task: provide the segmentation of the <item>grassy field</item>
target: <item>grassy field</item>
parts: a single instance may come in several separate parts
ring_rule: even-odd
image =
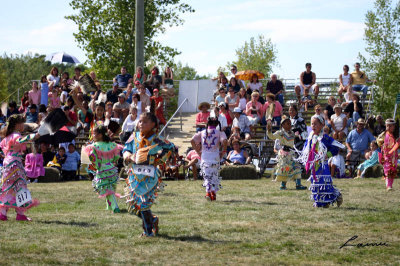
[[[27,212],[34,222],[15,222],[15,211],[9,212],[9,221],[0,223],[0,264],[226,264],[260,264],[301,265],[366,264],[400,265],[400,181],[395,179],[395,190],[389,193],[385,191],[383,181],[379,179],[349,180],[333,180],[343,193],[344,202],[341,208],[316,209],[312,207],[308,191],[295,191],[293,183],[288,183],[288,191],[279,191],[279,185],[269,179],[240,181],[224,181],[216,202],[206,202],[200,181],[190,181],[168,182],[165,191],[160,193],[157,204],[153,206],[153,212],[160,217],[160,236],[153,238],[140,238],[142,224],[138,218],[127,213],[123,200],[119,200],[122,213],[113,215],[105,210],[105,203],[94,194],[89,181],[37,184],[29,185],[33,196],[41,201],[41,205]],[[354,235],[358,235],[358,239],[350,243],[375,243],[386,242],[389,246],[350,247],[338,248]],[[119,183],[118,191],[122,194],[123,186]]]

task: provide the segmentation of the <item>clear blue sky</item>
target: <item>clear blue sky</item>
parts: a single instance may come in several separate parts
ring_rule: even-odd
[[[183,52],[175,59],[195,68],[200,74],[216,74],[217,66],[225,66],[227,61],[235,60],[235,50],[251,38],[261,34],[267,38],[271,38],[277,49],[279,66],[273,71],[286,78],[298,77],[306,62],[311,62],[318,77],[338,77],[344,64],[354,65],[359,52],[365,53],[363,36],[366,11],[374,9],[372,0],[269,0],[195,0],[187,1],[197,12],[184,14],[185,25],[177,27],[169,28],[166,34],[158,37],[162,42]],[[66,1],[30,0],[3,1],[0,13],[0,53],[25,53],[29,51],[36,53],[49,54],[53,52],[62,51],[75,55],[81,62],[86,59],[85,52],[79,49],[71,33],[78,29],[72,22],[65,20],[64,16],[73,12]]]

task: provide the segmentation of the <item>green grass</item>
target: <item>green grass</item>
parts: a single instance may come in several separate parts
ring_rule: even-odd
[[[93,194],[90,181],[62,183],[31,184],[30,188],[33,196],[41,201],[41,205],[27,212],[34,222],[16,222],[14,210],[9,211],[9,221],[0,223],[0,264],[212,264],[266,264],[299,265],[368,264],[395,265],[400,263],[400,236],[399,181],[395,180],[395,190],[390,193],[385,192],[383,181],[379,179],[349,180],[333,180],[342,191],[344,196],[343,206],[339,208],[319,209],[313,208],[309,196],[309,191],[295,191],[293,183],[288,183],[288,191],[279,191],[279,185],[269,179],[256,180],[222,181],[224,188],[219,192],[217,202],[207,202],[204,198],[205,193],[200,181],[190,181],[168,182],[164,192],[160,193],[157,204],[151,209],[160,217],[160,236],[153,238],[139,238],[142,231],[140,219],[125,212],[125,204],[120,200],[121,214],[111,214],[105,210],[105,202]],[[354,243],[387,242],[389,247],[338,248],[353,235],[360,236]],[[123,193],[122,182],[118,187],[118,192]]]

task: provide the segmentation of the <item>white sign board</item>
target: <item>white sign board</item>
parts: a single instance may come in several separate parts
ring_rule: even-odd
[[[182,106],[182,112],[198,112],[197,106],[202,102],[206,102],[210,103],[212,101],[214,93],[216,89],[217,81],[209,80],[184,80],[180,81],[179,88],[179,96],[178,105],[180,105],[186,97],[188,100],[188,102]]]

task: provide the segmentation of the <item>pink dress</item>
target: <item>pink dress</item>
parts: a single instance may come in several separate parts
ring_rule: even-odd
[[[42,154],[39,153],[35,154],[31,153],[26,155],[25,162],[25,167],[26,175],[30,178],[37,178],[40,176],[44,176],[45,174],[45,170],[43,166],[43,158]]]
[[[48,97],[50,101],[50,107],[55,108],[60,108],[61,104],[60,99],[61,98],[57,96],[59,95],[53,95],[53,93],[48,93]]]
[[[398,154],[398,150],[394,151],[391,155],[389,152],[396,144],[396,140],[393,135],[387,132],[386,131],[384,138],[384,143],[381,147],[382,151],[380,158],[380,162],[382,163],[384,169],[384,173],[386,178],[390,178],[392,179],[397,177],[397,170]],[[397,141],[400,146],[400,137]]]
[[[31,99],[33,104],[38,105],[40,104],[41,98],[41,92],[42,91],[38,90],[35,92],[32,90],[31,89],[28,93],[29,100],[30,99]]]
[[[24,211],[39,204],[39,201],[35,199],[30,202],[25,203],[23,206],[18,206],[16,202],[16,193],[22,189],[27,189],[27,185],[26,174],[22,162],[23,152],[26,148],[25,142],[27,142],[31,140],[30,136],[23,137],[18,133],[14,132],[3,139],[0,144],[0,147],[3,151],[5,156],[0,184],[1,188],[0,197],[0,208],[13,208],[19,211]]]

